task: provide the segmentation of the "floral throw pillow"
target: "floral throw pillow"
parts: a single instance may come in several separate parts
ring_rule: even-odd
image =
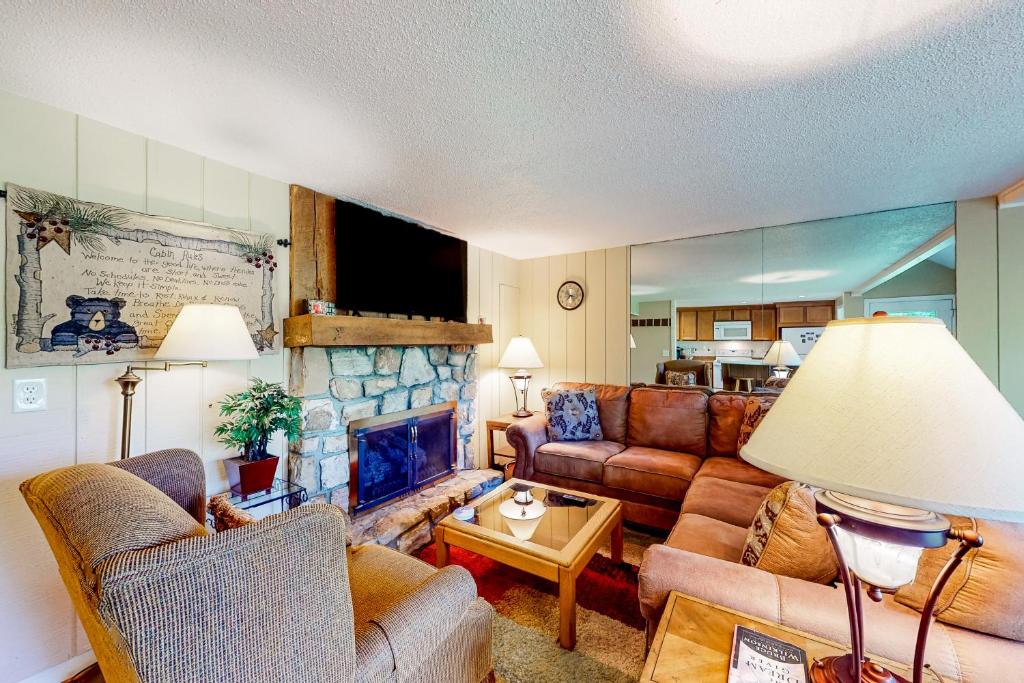
[[[696,386],[696,373],[691,371],[687,372],[669,370],[665,370],[665,378],[666,384],[673,386]]]
[[[246,511],[236,507],[230,503],[228,494],[221,494],[209,498],[208,509],[213,520],[215,530],[219,532],[247,525],[256,521],[254,517]]]
[[[756,428],[774,403],[776,397],[752,397],[747,400],[742,421],[740,427],[737,445],[737,453],[747,443]]]
[[[598,415],[596,393],[592,390],[557,390],[544,393],[548,438],[552,441],[602,440],[603,436]]]
[[[836,575],[839,568],[824,528],[818,523],[812,489],[806,485],[790,481],[773,488],[762,503],[748,531],[741,557],[742,564],[759,568],[771,573],[818,583],[829,583]]]

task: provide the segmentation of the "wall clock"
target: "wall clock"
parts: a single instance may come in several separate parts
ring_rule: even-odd
[[[584,291],[582,287],[578,282],[572,281],[565,281],[559,288],[557,292],[557,300],[559,304],[564,310],[571,311],[576,309],[582,304],[584,297]]]

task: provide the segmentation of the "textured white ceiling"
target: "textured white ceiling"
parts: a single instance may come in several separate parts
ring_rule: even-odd
[[[834,298],[864,283],[954,223],[956,207],[951,203],[933,205],[751,230],[635,246],[631,251],[631,288],[634,301],[671,300],[682,306],[709,306]],[[953,268],[953,248],[948,248],[936,261],[947,267]]]
[[[526,257],[946,201],[993,193],[1024,174],[1024,9],[1019,1],[875,0],[823,3],[818,0],[506,1],[327,2],[252,0],[73,3],[46,0],[5,3],[0,22],[0,87],[273,177],[399,212],[509,255]]]

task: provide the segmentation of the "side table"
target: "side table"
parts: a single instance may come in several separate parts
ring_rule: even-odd
[[[511,414],[506,414],[494,418],[488,419],[485,426],[486,431],[487,451],[486,467],[490,468],[494,467],[494,459],[496,455],[508,458],[515,459],[516,455],[514,450],[510,448],[500,448],[496,449],[494,443],[494,432],[505,432],[509,426],[515,422],[522,419]]]
[[[304,502],[308,502],[308,493],[304,487],[276,477],[272,486],[269,490],[246,496],[232,493],[228,500],[232,505],[240,509],[246,510],[279,501],[288,509],[292,509]],[[212,517],[207,515],[208,521],[212,527]]]
[[[849,653],[849,648],[829,640],[718,605],[674,591],[669,597],[640,679],[640,683],[661,683],[691,681],[701,681],[726,683],[735,625],[741,625],[800,647],[806,651],[809,663],[816,658]],[[910,678],[909,666],[871,655],[872,660],[877,661],[899,675]],[[925,680],[931,683],[941,683],[941,679],[932,669],[925,669]]]

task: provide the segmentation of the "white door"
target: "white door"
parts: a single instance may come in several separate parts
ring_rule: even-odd
[[[927,296],[880,299],[865,299],[865,316],[870,317],[876,312],[885,311],[888,315],[934,317],[941,319],[952,333],[956,334],[955,317],[955,295],[935,295]]]

